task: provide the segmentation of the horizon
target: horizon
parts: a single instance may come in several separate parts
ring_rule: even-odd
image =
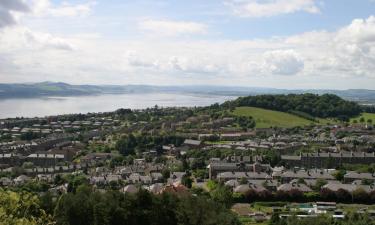
[[[8,85],[33,85],[45,83],[50,84],[64,84],[74,86],[119,86],[123,87],[128,86],[139,86],[162,87],[200,87],[223,88],[245,88],[252,89],[250,88],[259,89],[270,89],[274,90],[297,91],[311,91],[309,90],[318,91],[348,91],[352,90],[369,91],[375,91],[375,89],[359,88],[336,89],[332,88],[277,88],[269,87],[255,86],[223,85],[214,85],[206,84],[198,85],[200,84],[176,85],[164,85],[142,84],[136,84],[138,83],[130,84],[100,84],[80,83],[82,84],[76,83],[78,84],[64,82],[54,81],[41,81],[39,82],[25,82],[27,83],[22,82],[0,83],[1,86],[1,84]]]
[[[95,0],[7,0],[0,2],[0,58],[0,83],[34,83],[46,81],[63,82],[78,85],[86,84],[97,85],[147,85],[158,86],[201,85],[257,87],[300,90],[309,89],[337,90],[358,89],[375,90],[375,1],[367,0],[342,2],[338,0],[272,0],[268,1],[252,0],[235,0],[174,2],[169,0],[111,1]]]

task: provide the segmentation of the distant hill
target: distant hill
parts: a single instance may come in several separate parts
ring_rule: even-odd
[[[312,93],[321,95],[322,94],[328,93],[337,95],[345,99],[359,102],[365,104],[375,104],[375,90],[356,89],[344,90],[322,90],[318,89],[304,90],[293,90],[269,88],[251,87],[239,87],[196,85],[178,86],[163,86],[141,85],[74,85],[58,82],[41,82],[43,83],[23,84],[0,84],[0,98],[21,98],[36,97],[59,96],[99,95],[102,94],[118,94],[141,93],[150,93],[154,92],[163,93],[182,93],[206,95],[237,96],[244,96],[266,94],[291,94]]]

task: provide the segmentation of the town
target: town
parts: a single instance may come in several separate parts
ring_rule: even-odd
[[[162,108],[157,106],[143,110],[120,109],[114,112],[64,115],[35,118],[18,118],[1,120],[0,186],[10,190],[25,190],[40,194],[47,193],[56,197],[66,193],[75,192],[80,185],[88,185],[101,192],[113,190],[128,194],[136,194],[141,191],[147,191],[155,195],[167,193],[179,196],[208,194],[215,201],[228,206],[243,222],[262,223],[294,216],[314,218],[321,214],[328,215],[336,219],[344,219],[349,209],[341,204],[365,204],[357,209],[356,213],[364,213],[375,216],[375,209],[371,204],[375,203],[375,132],[371,118],[367,119],[361,116],[357,119],[343,120],[330,118],[323,123],[312,120],[305,126],[277,127],[278,126],[257,127],[257,118],[237,114],[235,109],[227,108],[217,104],[207,107],[183,108]]]

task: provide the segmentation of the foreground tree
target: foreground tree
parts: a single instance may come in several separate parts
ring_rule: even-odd
[[[10,191],[5,191],[0,188],[0,224],[13,225],[45,225],[52,224],[52,217],[42,210],[39,203],[38,197],[29,193],[21,192],[23,193],[18,193]]]

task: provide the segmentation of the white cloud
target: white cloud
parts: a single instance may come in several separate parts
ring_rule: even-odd
[[[50,0],[31,0],[32,2],[31,4],[33,13],[38,16],[42,16],[63,17],[79,17],[86,16],[90,14],[92,10],[92,7],[97,3],[94,1],[89,1],[85,3],[81,4],[73,4],[66,2],[64,2],[59,5],[52,4]]]
[[[2,31],[0,38],[0,53],[7,52],[11,53],[14,51],[26,50],[30,51],[39,50],[48,50],[52,49],[57,50],[68,50],[70,51],[74,49],[74,45],[68,40],[64,38],[57,37],[49,33],[41,32],[36,32],[24,27],[18,26],[16,27],[8,28]]]
[[[25,82],[49,80],[80,83],[114,83],[118,84],[131,83],[156,84],[214,84],[254,86],[299,87],[313,88],[351,87],[374,88],[375,74],[375,17],[370,17],[366,19],[356,19],[349,24],[335,31],[314,31],[287,37],[247,40],[202,40],[157,38],[133,39],[107,39],[103,36],[94,37],[81,35],[76,35],[60,37],[44,32],[37,32],[19,26],[7,27],[0,31],[0,82],[13,82],[21,80]]]
[[[231,0],[226,3],[232,7],[234,13],[239,16],[244,17],[269,17],[284,14],[288,14],[297,12],[302,11],[309,13],[318,13],[321,11],[317,5],[315,0],[271,0],[267,1],[253,0]]]
[[[69,51],[74,49],[73,45],[68,41],[63,39],[63,38],[56,37],[48,33],[34,32],[30,30],[26,29],[24,32],[24,36],[27,42],[31,45],[38,48],[51,48],[63,50],[67,50]]]
[[[154,20],[146,19],[148,20],[143,20],[139,22],[139,27],[141,30],[153,32],[153,33],[162,35],[173,36],[181,35],[186,34],[203,34],[207,31],[207,27],[205,24],[193,22],[180,21],[162,20]]]
[[[213,60],[209,60],[206,58],[202,57],[194,58],[196,59],[191,58],[172,56],[167,62],[164,66],[164,69],[191,74],[200,74],[198,75],[207,74],[216,74],[216,75],[222,72],[224,68],[222,68],[214,63]]]
[[[293,50],[288,49],[290,50],[280,50],[268,51],[263,54],[263,60],[262,68],[266,73],[270,73],[280,75],[295,75],[302,71],[304,67],[304,62],[300,55],[298,54]]]
[[[24,1],[20,0],[1,0],[0,3],[0,28],[2,28],[8,26],[14,25],[18,22],[17,21],[15,13],[20,12],[27,12],[30,10],[28,6]]]
[[[130,66],[136,67],[151,68],[157,68],[158,66],[158,65],[157,61],[153,61],[149,59],[143,58],[135,51],[129,51],[125,53],[125,62]]]

